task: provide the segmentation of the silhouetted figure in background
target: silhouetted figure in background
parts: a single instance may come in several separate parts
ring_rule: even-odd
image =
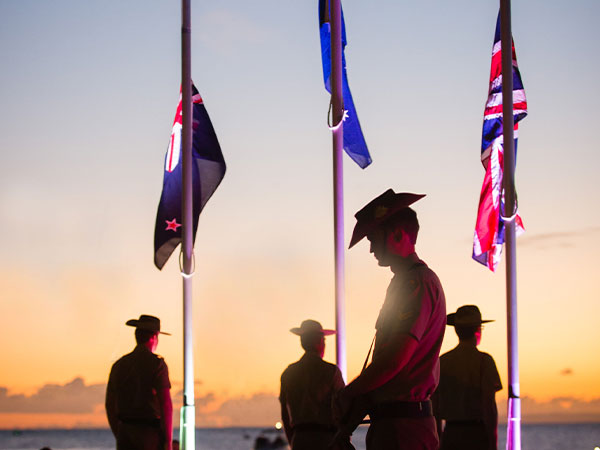
[[[368,204],[355,215],[357,220],[350,247],[366,236],[371,244],[370,249],[381,266],[390,268],[394,274],[375,326],[376,336],[372,361],[341,393],[339,402],[344,413],[345,431],[350,432],[367,412],[372,420],[366,439],[367,450],[418,449],[437,449],[439,444],[429,396],[436,390],[439,374],[439,353],[445,329],[446,317],[444,292],[437,276],[414,252],[419,228],[416,212],[408,206],[424,196],[410,193],[395,193],[390,189]]]
[[[116,439],[117,450],[172,450],[172,403],[170,393],[170,383],[167,366],[163,358],[154,354],[157,346],[159,334],[169,334],[160,331],[160,320],[153,316],[141,315],[139,319],[127,320],[126,325],[136,327],[135,333],[136,345],[135,349],[114,363],[111,370],[107,387],[105,406],[110,427]]]
[[[319,322],[312,320],[304,320],[299,328],[291,328],[291,332],[300,336],[301,344],[305,352],[300,360],[288,366],[281,376],[281,386],[280,397],[282,421],[287,438],[292,450],[326,450],[336,432],[336,423],[332,409],[334,394],[344,387],[344,383],[340,370],[333,364],[323,361],[325,346],[325,336],[336,333],[332,330],[324,330]]]
[[[477,349],[481,339],[482,325],[492,320],[482,320],[478,306],[467,305],[459,308],[456,313],[448,314],[447,325],[454,326],[459,339],[459,345],[440,357],[441,373],[439,386],[434,396],[434,407],[439,430],[442,430],[442,420],[446,420],[441,436],[441,450],[497,450],[497,409],[495,399],[495,393],[503,388],[494,360],[489,354],[481,352]]]

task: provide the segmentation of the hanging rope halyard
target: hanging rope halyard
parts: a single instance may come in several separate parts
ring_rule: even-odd
[[[512,222],[514,221],[518,214],[518,199],[515,192],[515,200],[514,213],[510,216],[507,217],[502,214],[500,214],[500,218],[506,223],[507,222]]]
[[[195,255],[196,254],[192,253],[192,268],[190,273],[186,273],[184,270],[183,265],[183,250],[180,249],[179,260],[179,264],[180,272],[183,278],[189,279],[192,278],[195,272]]]
[[[342,103],[342,110],[343,112],[339,122],[335,125],[331,126],[331,115],[333,106],[333,102],[334,101],[330,100],[328,112],[327,117],[327,122],[329,130],[333,132],[337,131],[343,123],[346,116],[346,111],[344,108],[343,100]]]

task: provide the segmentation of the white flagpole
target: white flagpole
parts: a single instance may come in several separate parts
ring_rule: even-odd
[[[516,200],[514,180],[515,161],[514,136],[512,54],[511,7],[510,0],[500,0],[501,22],[502,89],[503,99],[503,126],[504,166],[503,183],[505,199],[505,207],[504,216],[508,218],[505,223],[507,313],[508,374],[508,415],[506,450],[521,450],[521,423],[518,346],[517,307],[516,254],[516,239],[515,228]]]
[[[191,277],[193,273],[192,261],[193,255],[193,202],[192,179],[192,94],[191,71],[191,13],[190,0],[182,0],[182,26],[181,30],[182,46],[182,178],[182,241],[183,263],[182,271],[183,283],[183,334],[184,378],[183,403],[180,418],[180,445],[183,450],[193,450],[195,446],[195,421],[193,347],[192,308],[192,281]]]
[[[334,243],[335,265],[335,300],[336,322],[336,361],[344,379],[347,380],[346,341],[345,308],[344,232],[343,157],[343,115],[342,66],[341,0],[331,0],[330,6],[331,42],[331,98],[333,113],[332,123],[333,145],[334,214]]]

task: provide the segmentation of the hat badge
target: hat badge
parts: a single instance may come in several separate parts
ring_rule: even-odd
[[[381,206],[377,206],[375,210],[375,218],[378,219],[382,218],[383,217],[388,213],[389,209],[388,207],[379,205]]]

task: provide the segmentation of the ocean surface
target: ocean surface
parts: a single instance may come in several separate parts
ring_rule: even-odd
[[[38,450],[45,446],[49,447],[53,450],[107,450],[115,448],[113,437],[109,430],[97,429],[79,430],[48,429],[50,430],[0,430],[0,450]],[[600,447],[600,424],[535,424],[537,425],[522,425],[522,449],[527,450],[594,450]],[[212,429],[198,428],[196,435],[196,450],[253,450],[255,439],[262,434],[273,439],[277,435],[273,432],[265,433],[259,428],[226,428]],[[357,450],[365,450],[364,440],[367,428],[364,426],[355,431],[352,441]],[[506,427],[501,425],[499,429],[499,449],[504,449]]]

